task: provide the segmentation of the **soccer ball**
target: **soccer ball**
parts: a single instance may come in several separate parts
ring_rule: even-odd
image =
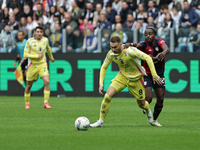
[[[78,117],[75,122],[75,126],[77,129],[78,130],[87,130],[89,128],[90,124],[89,119],[83,116],[82,117]]]

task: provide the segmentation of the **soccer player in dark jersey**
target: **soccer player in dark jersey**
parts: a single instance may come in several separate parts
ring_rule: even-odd
[[[154,62],[155,68],[158,75],[162,78],[163,82],[163,84],[162,85],[154,84],[153,81],[150,70],[146,62],[147,61],[142,61],[142,66],[145,68],[147,76],[144,76],[144,80],[145,90],[146,99],[149,103],[150,104],[152,100],[153,95],[152,92],[152,87],[154,90],[156,95],[157,101],[154,108],[154,114],[153,112],[154,121],[152,124],[152,125],[157,126],[163,126],[157,122],[157,119],[162,110],[163,106],[165,90],[165,84],[164,71],[164,67],[165,63],[164,58],[167,53],[169,53],[169,49],[164,40],[163,40],[159,38],[155,38],[156,34],[156,32],[154,29],[154,28],[147,27],[144,34],[145,38],[145,41],[143,41],[137,44],[133,43],[129,44],[127,42],[126,46],[134,46],[150,56],[151,56]]]

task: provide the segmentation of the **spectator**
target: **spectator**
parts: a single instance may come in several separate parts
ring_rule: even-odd
[[[43,15],[44,16],[40,17],[39,24],[39,26],[42,26],[45,30],[45,28],[50,26],[48,22],[48,18],[47,17]]]
[[[1,53],[5,53],[9,52],[9,54],[12,50],[13,46],[13,38],[12,38],[10,30],[11,30],[9,25],[6,25],[2,31],[1,30],[0,41]]]
[[[147,24],[151,23],[151,25],[152,23],[155,28],[155,25],[154,20],[152,16],[149,16],[147,19]]]
[[[112,9],[113,9],[118,13],[116,14],[120,14],[120,13],[122,9],[122,4],[121,0],[114,0],[114,2],[112,4]]]
[[[56,6],[52,6],[51,5],[50,10],[48,14],[48,22],[51,24],[53,21],[54,16],[57,11],[57,7]]]
[[[33,30],[38,26],[38,23],[36,21],[35,22],[31,16],[28,16],[27,19],[27,29],[32,31]]]
[[[122,9],[120,13],[120,15],[122,19],[122,25],[127,19],[127,14],[132,13],[132,11],[130,10],[128,5],[127,2],[122,2]]]
[[[43,4],[39,3],[37,5],[37,11],[33,13],[33,20],[36,20],[39,24],[39,18],[43,16],[43,15],[46,16],[47,16],[47,12],[46,12],[42,9],[42,5]]]
[[[78,18],[82,15],[82,11],[81,10],[77,5],[76,1],[73,1],[71,5],[72,5],[72,7],[69,11],[71,14],[72,21],[73,20],[75,21],[78,22]]]
[[[50,29],[53,34],[55,31],[54,32],[55,28],[55,24],[58,24],[56,23],[60,24],[60,17],[59,12],[57,12],[54,14],[53,21],[50,25]]]
[[[90,24],[86,18],[84,19],[84,23],[82,27],[81,26],[81,31],[84,37],[86,33],[86,29],[90,28],[92,31],[93,33],[94,31],[94,29],[91,23]]]
[[[68,25],[66,28],[67,32],[67,39],[66,37],[67,42],[66,40],[67,46],[67,52],[72,52],[73,48],[74,41],[73,40],[74,37],[73,30],[72,26]],[[60,43],[64,42],[63,41],[63,37],[61,37]]]
[[[144,22],[144,20],[143,16],[139,16],[139,17],[136,22],[135,21],[132,27],[132,29],[133,31],[137,22],[138,24],[138,21],[141,25],[141,30],[145,31],[147,24],[148,23]],[[143,33],[144,33],[144,32],[143,31]]]
[[[197,27],[197,22],[198,24],[199,17],[198,15],[192,7],[190,7],[188,1],[184,1],[183,5],[184,7],[184,9],[182,11],[182,15],[181,15],[179,23],[180,23],[180,27],[186,28],[190,28],[191,26],[196,27]]]
[[[197,26],[198,39],[197,43],[199,48],[198,47],[197,52],[200,52],[200,21]]]
[[[1,23],[8,24],[9,20],[9,8],[7,7],[5,7],[2,12]]]
[[[81,51],[83,44],[83,40],[84,38],[79,28],[77,27],[76,27],[73,32],[74,35],[73,40],[73,48],[72,52],[81,52]]]
[[[51,39],[49,39],[51,34],[50,27],[46,27],[48,28],[44,29],[44,36],[46,37],[50,40]]]
[[[196,12],[199,16],[200,18],[200,1],[198,0],[192,0],[190,4],[190,6],[194,8]]]
[[[174,21],[175,26],[178,27],[179,26],[180,14],[178,12],[176,7],[173,7],[172,12],[171,16],[172,14],[172,18]]]
[[[32,9],[29,8],[33,8],[28,5],[24,5],[23,8],[23,17],[26,17],[26,20],[28,16],[33,16],[33,12]]]
[[[111,24],[115,23],[115,17],[117,14],[117,13],[113,8],[112,10],[111,6],[109,2],[106,6],[106,17],[109,22],[111,22]]]
[[[27,29],[27,21],[25,17],[21,17],[19,24],[19,30],[22,31],[26,29]]]
[[[117,23],[122,23],[122,19],[120,15],[116,15],[115,18],[115,23],[112,24],[111,29],[114,30],[115,30],[115,27]]]
[[[28,7],[32,9],[33,5],[33,1],[31,0],[21,0],[20,3],[21,6],[23,6],[19,9],[23,10],[23,7],[26,5],[30,6]]]
[[[176,27],[175,26],[174,22],[172,18],[171,13],[167,12],[166,15],[165,19],[164,20],[163,28],[167,28],[168,29]]]
[[[111,31],[108,29],[104,29],[102,32],[102,44],[101,42],[102,48],[102,52],[108,52],[110,49],[110,41]]]
[[[64,6],[60,7],[59,6],[59,10],[61,23],[62,25],[65,21],[65,16],[64,15],[66,11]]]
[[[106,15],[104,14],[100,14],[100,21],[98,25],[96,26],[100,29],[111,29],[111,24],[108,20],[107,22]]]
[[[20,11],[18,7],[15,7],[13,11],[13,15],[15,16],[17,22],[18,20],[18,23],[23,15],[21,11]]]
[[[111,38],[115,36],[118,36],[121,40],[121,41],[123,44],[127,42],[128,38],[125,32],[123,32],[122,24],[121,23],[117,23],[115,27],[115,31],[112,33]]]
[[[182,10],[182,8],[181,3],[177,0],[172,0],[172,1],[168,6],[169,11],[173,11],[172,10],[174,6],[176,8],[178,12]]]
[[[123,28],[127,28],[131,29],[134,23],[134,19],[133,14],[128,14],[127,16],[127,20],[126,21],[123,25]]]
[[[65,7],[66,11],[68,11],[72,9],[72,2],[75,0],[65,0]],[[58,7],[60,7],[64,5],[64,1],[62,0],[57,0],[60,1],[60,4],[57,4]]]
[[[167,5],[168,8],[169,2],[170,4],[172,0],[160,0],[155,2],[157,2],[157,6],[160,10],[162,6],[163,5]]]
[[[84,15],[85,18],[89,20],[88,21],[92,23],[93,21],[94,14],[93,5],[91,2],[87,2],[86,5],[86,9]]]
[[[7,6],[8,7],[14,9],[15,7],[22,8],[22,7],[19,2],[18,0],[9,0]]]
[[[86,52],[90,53],[96,51],[98,48],[98,41],[97,37],[93,34],[92,30],[88,28],[86,31],[86,36],[84,37],[83,46],[81,51],[82,53]]]
[[[15,19],[15,16],[10,16],[8,24],[9,25],[11,30],[18,30],[19,28],[18,23]]]
[[[85,10],[85,0],[77,0],[76,3],[77,1],[77,5],[81,10],[83,13]]]
[[[158,19],[159,9],[155,8],[155,4],[153,0],[149,0],[148,4],[149,8],[148,7],[147,14],[149,18],[150,16],[153,17],[154,23],[155,24],[156,24]]]
[[[61,36],[62,36],[60,32],[61,28],[59,23],[56,23],[54,27],[54,33],[52,33],[49,40],[49,45],[50,43],[52,53],[55,53],[61,51],[61,42],[60,44]]]
[[[131,10],[134,11],[137,9],[137,0],[125,0],[123,1],[127,2],[128,5]]]
[[[138,7],[138,9],[136,11],[136,20],[138,20],[138,18],[143,18],[145,23],[146,21],[147,23],[147,12],[146,12],[144,7],[143,4],[139,4]]]
[[[65,21],[62,25],[62,28],[66,28],[68,25],[72,27],[72,31],[73,30],[79,25],[73,20],[71,20],[71,16],[69,12],[67,12],[63,15],[65,15]]]
[[[163,26],[164,21],[166,14],[168,11],[168,5],[162,5],[160,10],[161,14],[158,18],[157,28],[159,28]]]
[[[99,21],[100,17],[100,14],[106,14],[105,10],[102,9],[102,5],[100,3],[96,5],[96,11],[94,13],[93,23],[92,24],[94,28],[98,25],[97,24],[100,20]]]
[[[183,48],[186,48],[187,51],[191,53],[192,53],[197,50],[199,49],[199,44],[197,43],[198,41],[198,33],[196,32],[194,27],[190,27],[190,35],[189,33],[187,40],[187,44],[186,42],[182,43],[179,44],[179,52],[183,52],[184,51]]]
[[[37,4],[40,3],[40,0],[35,0],[33,4],[33,7],[32,9],[35,13],[37,10]]]

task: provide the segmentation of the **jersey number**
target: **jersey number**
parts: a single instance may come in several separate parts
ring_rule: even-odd
[[[142,89],[139,90],[139,95],[142,95],[143,93]]]

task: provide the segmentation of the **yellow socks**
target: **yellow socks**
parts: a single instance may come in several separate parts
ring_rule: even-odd
[[[110,106],[110,104],[112,97],[111,97],[106,94],[105,94],[104,98],[102,102],[100,114],[100,119],[105,120],[105,118],[109,110]]]
[[[29,104],[30,98],[30,93],[24,93],[25,103],[25,104]]]
[[[44,103],[47,103],[49,99],[50,95],[50,90],[44,90]]]
[[[149,111],[149,104],[146,100],[145,103],[145,105],[143,109],[148,113]]]

